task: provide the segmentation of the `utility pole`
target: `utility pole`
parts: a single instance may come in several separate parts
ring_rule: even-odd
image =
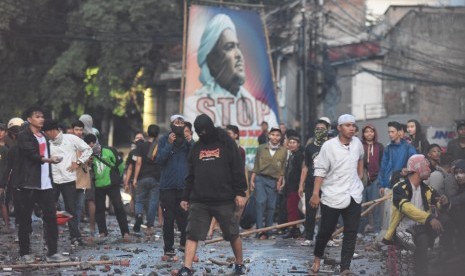
[[[300,122],[300,134],[302,141],[306,141],[305,132],[307,126],[306,109],[306,88],[307,66],[307,58],[306,35],[306,17],[305,12],[306,0],[302,0],[301,4],[302,6],[301,10],[301,14],[302,18],[299,33],[299,55],[300,59],[299,80],[299,96],[298,98],[299,102],[298,114],[298,118]]]
[[[322,41],[323,13],[323,0],[313,0],[313,12],[311,28],[309,30],[309,36],[311,40],[309,52],[311,53],[311,57],[312,69],[309,73],[308,101],[307,101],[309,109],[308,115],[307,119],[311,122],[315,122],[317,119],[317,111],[318,97],[321,93],[322,86],[323,82],[323,70]]]

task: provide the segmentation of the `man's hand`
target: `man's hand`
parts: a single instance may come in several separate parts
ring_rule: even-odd
[[[283,183],[278,181],[276,187],[278,193],[281,192],[284,186]]]
[[[430,224],[433,230],[437,232],[438,233],[439,233],[443,232],[443,228],[441,223],[435,218],[433,218],[430,222]]]
[[[188,211],[189,205],[188,201],[181,201],[180,204],[181,208],[185,210],[186,211]]]
[[[380,197],[384,197],[385,188],[381,187],[379,190],[379,193]]]
[[[132,183],[132,185],[134,188],[135,190],[137,187],[137,181],[135,178]]]
[[[244,197],[237,195],[235,198],[235,202],[237,209],[241,210],[245,207],[246,201],[246,197]]]
[[[437,199],[441,205],[445,205],[449,204],[449,201],[446,195],[441,195],[441,196],[437,198]]]
[[[303,196],[304,191],[303,187],[299,186],[298,193],[300,198],[304,197]]]
[[[131,192],[130,191],[129,186],[126,182],[124,185],[124,191],[127,193]]]
[[[320,203],[320,196],[317,194],[313,194],[310,199],[310,204],[312,208],[318,208],[318,207]]]
[[[77,170],[79,168],[79,164],[78,166],[77,162],[72,162],[71,164],[67,169],[68,172],[71,172]]]
[[[252,180],[250,182],[250,190],[251,192],[254,191],[255,187],[255,182],[256,181]]]
[[[173,133],[170,133],[168,137],[168,141],[170,144],[174,143],[174,142],[176,138],[176,134],[172,132]]]

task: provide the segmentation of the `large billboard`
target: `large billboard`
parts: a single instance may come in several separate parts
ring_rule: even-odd
[[[262,22],[258,13],[251,11],[242,11],[216,7],[192,5],[189,11],[189,15],[186,66],[186,78],[184,106],[184,114],[187,120],[193,122],[198,115],[204,113],[212,118],[216,126],[237,125],[241,132],[241,143],[246,149],[246,163],[250,165],[253,161],[257,144],[257,137],[261,134],[260,125],[264,120],[271,126],[278,125],[278,111]]]

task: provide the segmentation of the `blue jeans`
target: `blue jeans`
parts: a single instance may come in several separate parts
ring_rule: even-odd
[[[263,217],[266,210],[265,223],[265,227],[272,226],[274,213],[276,207],[277,195],[276,184],[277,180],[272,179],[257,175],[255,179],[255,187],[254,194],[256,201],[256,229],[263,228]]]
[[[75,214],[76,212],[76,217],[78,224],[81,222],[82,214],[84,209],[85,199],[85,195],[86,189],[76,189],[76,209]]]
[[[135,208],[135,215],[142,215],[144,211],[144,205],[147,205],[147,227],[153,227],[156,215],[158,210],[159,200],[159,190],[160,186],[158,181],[152,177],[147,177],[137,181],[136,193]]]
[[[372,218],[373,222],[373,230],[376,234],[377,233],[381,230],[381,215],[380,210],[381,210],[379,206],[376,206],[371,213],[361,219],[359,231],[361,233],[363,232],[365,227],[369,222],[369,218]],[[361,202],[366,202],[374,200],[380,198],[379,193],[379,181],[376,179],[364,188],[363,195],[363,201]]]

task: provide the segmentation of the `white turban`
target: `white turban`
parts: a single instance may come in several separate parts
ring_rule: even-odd
[[[214,78],[211,76],[210,71],[207,64],[207,56],[212,50],[215,46],[219,38],[224,30],[229,29],[236,33],[236,28],[230,17],[224,14],[218,14],[211,19],[206,25],[206,27],[202,35],[200,43],[197,54],[197,58],[198,64],[201,70],[200,77],[199,78],[203,85],[205,85],[214,82]]]

